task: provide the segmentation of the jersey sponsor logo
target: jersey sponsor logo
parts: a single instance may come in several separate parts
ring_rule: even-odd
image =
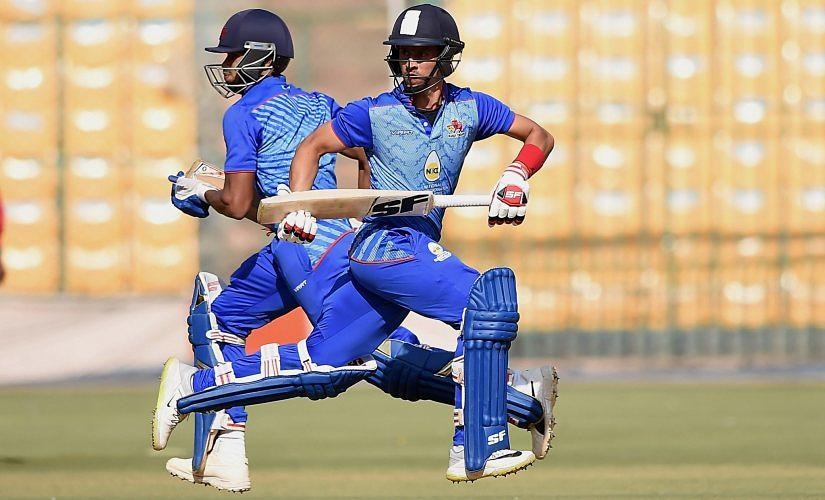
[[[295,293],[299,292],[302,288],[304,288],[307,283],[307,281],[306,279],[302,281],[293,289],[294,294]]]
[[[452,256],[451,252],[445,250],[442,246],[435,242],[429,242],[427,246],[429,251],[435,256],[434,262],[441,262],[447,259]]]
[[[496,194],[500,201],[507,205],[516,207],[524,205],[527,203],[527,197],[520,187],[513,185],[508,185],[500,189]]]
[[[425,179],[431,182],[437,181],[440,177],[441,165],[440,159],[437,153],[433,149],[428,156],[425,162],[424,171],[424,175]]]
[[[462,122],[455,118],[451,118],[453,119],[446,125],[447,135],[448,138],[457,138],[466,135],[466,131]]]
[[[423,213],[422,207],[415,211],[416,205],[423,203],[425,204],[429,202],[429,194],[418,194],[375,204],[371,209],[367,215],[370,216],[383,216],[402,215],[408,213]]]
[[[490,446],[497,444],[503,441],[506,437],[506,430],[503,430],[489,436],[488,436],[487,440],[487,444]]]
[[[414,132],[413,131],[408,129],[403,129],[399,130],[393,130],[389,133],[393,136],[403,136],[410,135]]]

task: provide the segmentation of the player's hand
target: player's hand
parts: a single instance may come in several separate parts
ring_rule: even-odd
[[[318,229],[316,219],[308,211],[301,210],[290,212],[281,222],[278,227],[277,236],[279,240],[296,243],[308,243],[314,240]]]
[[[205,193],[210,190],[215,190],[215,187],[201,181],[185,177],[183,171],[179,171],[177,175],[171,175],[167,178],[172,183],[171,198],[172,204],[177,208],[188,215],[200,218],[208,217],[210,205],[206,202]]]
[[[512,163],[504,172],[494,188],[488,214],[488,223],[490,227],[500,224],[510,224],[517,225],[522,223],[526,215],[529,187],[526,174],[519,163]]]

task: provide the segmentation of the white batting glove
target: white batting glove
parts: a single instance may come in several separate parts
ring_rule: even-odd
[[[529,187],[526,174],[519,163],[514,163],[507,167],[494,188],[488,214],[488,223],[490,227],[501,224],[509,224],[518,225],[522,223],[526,215]]]
[[[197,180],[180,175],[178,176],[170,176],[170,181],[174,182],[174,194],[177,199],[183,200],[194,195],[197,196],[200,201],[206,203],[206,192],[212,190],[217,190],[214,186],[198,180]],[[176,177],[176,179],[172,181],[172,177]]]
[[[281,222],[278,228],[277,235],[279,240],[296,243],[308,243],[314,240],[317,233],[317,221],[308,211],[301,210],[290,212]]]

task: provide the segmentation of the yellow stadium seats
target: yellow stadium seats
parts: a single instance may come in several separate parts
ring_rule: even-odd
[[[664,246],[665,255],[670,263],[679,268],[701,268],[710,266],[713,262],[715,258],[715,246],[708,237],[678,236],[667,241]]]
[[[71,293],[97,296],[110,295],[127,291],[128,287],[129,261],[128,245],[123,241],[116,240],[98,245],[80,245],[68,244],[65,251],[64,287],[66,292]]]
[[[508,94],[509,90],[508,74],[509,70],[509,58],[505,56],[479,54],[478,57],[468,58],[460,63],[451,81],[463,86],[467,86],[479,91],[485,92],[502,99]]]
[[[645,12],[643,5],[632,0],[619,0],[608,3],[593,1],[579,2],[579,17],[581,22],[579,38],[581,47],[616,53],[633,54],[639,52],[644,45],[644,34]]]
[[[42,237],[29,242],[4,242],[3,251],[3,262],[6,272],[6,276],[3,285],[3,290],[12,293],[27,293],[48,294],[57,293],[60,280],[60,254],[58,241],[56,237],[49,239]]]
[[[92,66],[98,66],[124,62],[127,54],[129,36],[127,28],[123,20],[115,18],[116,19],[91,19],[77,20],[66,24],[63,32],[62,43],[63,57],[69,62],[77,65]]]
[[[578,184],[575,189],[573,214],[575,229],[583,238],[597,238],[612,237],[636,234],[641,230],[641,204],[640,193],[637,189],[623,188],[599,188],[592,185]]]
[[[91,102],[85,105],[78,105],[66,109],[63,115],[64,121],[64,146],[67,154],[78,156],[115,156],[122,153],[124,149],[128,146],[126,142],[125,121],[128,117],[123,112],[122,105],[108,105],[104,103],[96,104]]]
[[[146,157],[134,158],[131,163],[133,167],[132,172],[132,184],[135,194],[140,198],[161,198],[170,196],[171,184],[168,180],[168,176],[175,174],[179,171],[187,171],[191,163],[191,158],[179,156],[171,156],[162,158],[150,158]]]
[[[4,200],[39,198],[44,199],[55,198],[58,178],[58,171],[56,165],[56,158],[52,156],[21,157],[3,156],[0,160],[0,194]]]
[[[788,223],[786,228],[789,232],[820,233],[825,232],[825,179],[821,179],[818,183],[810,184],[798,181],[789,183],[784,197],[788,204]]]
[[[58,0],[0,0],[0,19],[12,21],[31,21],[44,19],[54,14],[57,6]]]
[[[641,161],[642,149],[640,142],[637,138],[628,139],[597,135],[592,132],[587,138],[579,141],[577,176],[577,182],[584,184],[591,184],[603,189],[620,188],[638,189],[641,185],[642,175]]]
[[[56,107],[57,103],[57,73],[55,67],[40,65],[30,66],[32,65],[9,67],[4,68],[0,62],[0,71],[2,71],[2,82],[0,82],[0,100],[32,110],[38,106]]]
[[[37,246],[40,241],[57,240],[59,224],[56,202],[53,198],[29,198],[27,199],[4,199],[4,214],[3,247],[10,246],[21,248],[32,246]]]
[[[129,0],[130,12],[136,17],[142,19],[149,19],[181,17],[187,17],[193,15],[195,4],[195,0]]]
[[[780,308],[779,299],[779,268],[773,265],[760,265],[740,265],[731,269],[722,268],[717,273],[717,279],[719,290],[719,321],[722,326],[730,329],[768,327],[776,325],[778,321]]]
[[[133,60],[139,64],[148,62],[159,63],[177,63],[180,59],[193,52],[193,42],[192,23],[188,20],[179,20],[154,18],[139,21],[133,40]]]
[[[711,227],[712,211],[712,203],[711,192],[713,164],[711,156],[710,139],[705,135],[710,131],[706,129],[695,133],[673,132],[666,139],[659,135],[650,134],[646,140],[646,162],[644,192],[646,205],[645,216],[648,229],[655,233],[665,231],[678,234],[709,231]]]
[[[58,51],[57,47],[56,24],[50,20],[45,21],[0,24],[0,41],[4,48],[4,56],[0,66],[19,67],[29,67],[34,64],[49,67],[55,67]]]
[[[89,19],[112,18],[124,14],[125,10],[125,6],[123,1],[100,0],[61,0],[60,4],[62,16],[71,19]]]
[[[801,328],[821,327],[825,322],[825,277],[825,258],[821,256],[817,258],[810,258],[793,262],[782,271],[780,282],[783,294],[787,301],[787,321],[789,326]]]
[[[94,108],[117,108],[122,109],[128,97],[128,86],[131,82],[122,62],[95,66],[91,66],[66,62],[65,67],[65,76],[63,88],[64,96],[64,104],[68,109],[83,108],[89,109]]]
[[[130,130],[131,134],[132,153],[142,156],[161,156],[184,154],[192,155],[196,142],[196,126],[197,122],[196,111],[194,103],[179,99],[170,99],[165,101],[143,104],[132,110],[133,114]]]
[[[722,268],[735,269],[741,266],[760,265],[769,266],[776,266],[780,261],[780,250],[778,241],[772,238],[757,236],[750,236],[746,237],[730,239],[718,242],[716,250],[716,260]]]
[[[170,293],[179,294],[191,289],[191,282],[193,277],[198,271],[198,249],[197,240],[193,238],[185,241],[173,241],[163,245],[146,243],[138,241],[133,244],[132,285],[134,293]]]
[[[671,326],[681,330],[689,330],[712,325],[717,317],[716,305],[718,301],[716,295],[716,288],[711,271],[706,268],[685,268],[676,270],[674,278],[670,283],[672,295],[670,305],[672,312],[672,319]]]
[[[469,58],[475,55],[482,55],[497,54],[506,55],[510,50],[513,31],[510,25],[509,9],[500,9],[499,2],[491,2],[492,5],[485,5],[478,1],[471,12],[455,13],[457,23],[461,28],[461,38],[465,43],[464,55]]]
[[[133,215],[133,236],[136,241],[145,244],[162,246],[177,242],[181,242],[191,239],[197,240],[197,221],[176,209],[170,202],[168,196],[161,198],[146,198],[138,200]]]
[[[64,231],[66,244],[81,247],[87,247],[98,248],[111,245],[117,242],[122,242],[126,236],[128,226],[127,214],[123,202],[118,193],[113,194],[102,193],[96,197],[88,197],[67,198],[64,202],[65,207],[64,218]]]
[[[571,309],[570,274],[567,270],[559,272],[544,272],[522,273],[517,274],[519,305],[521,316],[519,323],[520,330],[529,331],[561,331],[569,328]]]
[[[75,199],[84,198],[93,198],[101,196],[116,196],[126,191],[127,183],[125,168],[112,158],[88,156],[74,156],[65,158],[64,191],[65,196]]]
[[[33,106],[19,107],[14,103],[10,103],[6,108],[0,108],[0,150],[4,155],[19,156],[33,156],[47,154],[57,150],[57,116],[55,107]]]

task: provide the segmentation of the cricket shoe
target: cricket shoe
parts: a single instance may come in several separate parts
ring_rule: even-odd
[[[221,490],[233,492],[243,492],[251,489],[248,462],[245,450],[244,431],[223,431],[217,435],[213,449],[207,455],[203,474],[194,474],[192,468],[192,459],[172,458],[166,463],[166,469],[171,475],[196,484],[205,484]]]
[[[177,408],[178,399],[193,393],[192,377],[197,370],[191,366],[183,363],[171,356],[165,363],[161,376],[157,400],[152,422],[152,445],[154,450],[162,450],[166,447],[169,437],[177,424],[184,420],[187,415],[180,413]]]
[[[554,408],[558,394],[558,382],[559,378],[555,367],[545,365],[541,367],[520,371],[515,369],[511,373],[511,385],[518,391],[536,398],[542,406],[544,415],[543,419],[527,427],[531,433],[533,454],[540,460],[545,458],[551,447],[551,442],[555,435],[553,430],[556,423],[554,413]]]
[[[494,452],[486,462],[483,471],[470,473],[465,469],[464,446],[452,446],[450,451],[449,464],[446,475],[447,479],[454,482],[473,481],[485,477],[493,477],[504,476],[515,473],[528,467],[537,459],[532,452],[505,449]]]

